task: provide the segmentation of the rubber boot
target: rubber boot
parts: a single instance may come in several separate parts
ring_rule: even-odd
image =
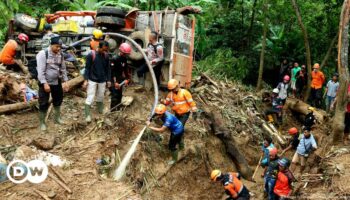
[[[42,131],[46,131],[47,129],[47,127],[45,121],[47,111],[42,112],[41,110],[39,113],[40,130]]]
[[[274,121],[273,116],[271,115],[267,115],[268,121],[269,123],[273,123]]]
[[[104,106],[103,102],[99,102],[95,103],[97,104],[97,109],[100,114],[103,114],[104,108]]]
[[[56,124],[64,124],[64,123],[61,118],[60,106],[56,106],[58,107],[54,107],[54,119]]]
[[[85,121],[87,122],[91,122],[91,114],[90,109],[91,111],[91,106],[86,104],[85,105]]]
[[[168,165],[172,165],[175,164],[178,158],[178,151],[176,150],[177,151],[173,151],[171,152],[172,158],[172,160],[168,161]]]
[[[185,146],[184,141],[182,138],[179,144],[179,150],[183,150]]]

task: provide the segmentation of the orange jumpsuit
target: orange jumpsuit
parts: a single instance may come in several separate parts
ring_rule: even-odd
[[[18,47],[17,41],[10,39],[5,45],[0,53],[0,63],[2,63],[6,65],[11,65],[15,64],[15,59],[16,51]]]

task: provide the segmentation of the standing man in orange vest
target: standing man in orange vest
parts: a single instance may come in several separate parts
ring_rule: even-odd
[[[20,58],[21,56],[21,50],[23,45],[29,41],[29,37],[25,34],[21,32],[15,40],[11,39],[7,42],[0,53],[0,63],[4,64],[8,69],[22,70],[25,74],[29,73],[28,69],[22,62]]]
[[[196,112],[197,110],[196,104],[193,99],[191,94],[188,90],[180,88],[179,83],[179,81],[175,79],[170,79],[168,82],[168,90],[170,91],[167,96],[165,100],[161,100],[163,104],[172,106],[172,110],[175,112],[175,116],[183,123],[184,127],[189,117],[191,112]]]
[[[240,174],[238,173],[232,173],[234,172],[222,174],[222,172],[221,171],[216,169],[211,172],[211,180],[218,182],[220,181],[223,185],[225,190],[225,193],[230,196],[225,200],[249,200],[250,198],[249,190],[244,186],[240,179]]]
[[[318,63],[315,63],[313,67],[313,71],[311,75],[312,76],[311,89],[311,101],[312,105],[318,108],[321,108],[322,94],[322,88],[325,81],[325,77],[323,73],[319,70],[320,66]]]

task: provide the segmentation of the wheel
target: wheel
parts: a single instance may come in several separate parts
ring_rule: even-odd
[[[145,48],[147,44],[146,45],[146,40],[144,31],[135,31],[129,35],[130,38],[136,41],[136,43],[138,43],[143,50]],[[135,61],[144,59],[144,58],[141,52],[138,51],[137,48],[128,41],[127,41],[132,47],[132,51],[129,56],[130,59]]]
[[[96,13],[97,18],[99,16],[113,16],[121,18],[124,18],[126,16],[127,12],[119,8],[118,8],[107,6],[103,7],[100,7],[97,11],[97,15]]]
[[[105,16],[98,16],[100,17],[96,17],[96,22],[95,20],[96,25],[101,26],[112,26],[125,27],[125,20],[121,18],[117,17]]]
[[[36,29],[38,25],[38,21],[34,18],[28,15],[22,14],[16,14],[14,20],[15,18],[15,25],[23,29],[24,30],[31,31]]]

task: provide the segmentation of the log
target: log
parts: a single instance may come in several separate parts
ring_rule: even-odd
[[[212,132],[223,142],[226,148],[226,151],[236,166],[238,170],[246,180],[254,181],[252,179],[252,177],[253,173],[246,160],[242,153],[239,150],[234,140],[231,136],[231,134],[229,130],[225,127],[224,121],[222,116],[217,109],[211,108],[213,109],[207,108],[205,108],[205,116],[209,122],[212,129]]]
[[[52,179],[59,185],[63,188],[70,194],[71,194],[73,193],[71,189],[64,183],[56,177],[51,174],[48,174],[48,176]]]
[[[295,112],[305,115],[309,113],[308,108],[310,105],[298,99],[292,98],[288,98],[285,105],[286,107]],[[316,119],[319,123],[322,123],[326,121],[328,117],[326,112],[322,110],[318,109],[314,111],[314,115]]]
[[[38,100],[33,100],[28,103],[24,102],[17,103],[0,106],[0,114],[8,113],[17,111],[21,110],[35,106],[38,102]],[[72,79],[67,82],[68,85],[70,90],[71,90],[79,86],[84,80],[83,76],[79,76],[79,77]]]
[[[278,131],[274,130],[265,122],[262,124],[262,128],[272,137],[270,138],[273,138],[278,141],[278,143],[282,145],[283,147],[286,143],[286,141],[284,137],[280,135]]]

